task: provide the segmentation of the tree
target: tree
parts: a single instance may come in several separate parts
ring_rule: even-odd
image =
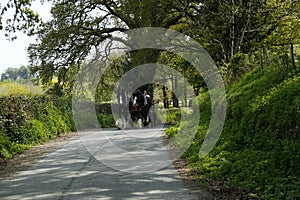
[[[298,1],[294,1],[289,1],[284,2],[278,1],[273,1],[269,2],[266,6],[273,10],[273,18],[277,18],[277,25],[275,29],[264,41],[265,46],[272,46],[284,48],[289,47],[291,59],[291,66],[295,69],[296,67],[294,55],[294,44],[298,44],[300,37],[300,4]]]
[[[29,68],[25,66],[21,66],[19,70],[18,71],[19,77],[23,79],[29,79],[30,75]]]
[[[264,48],[273,42],[267,39],[281,28],[287,29],[286,23],[281,23],[286,19],[294,18],[299,15],[299,4],[294,1],[253,0],[249,1],[237,0],[222,1],[216,0],[206,0],[197,5],[194,1],[194,10],[193,12],[186,10],[186,15],[189,19],[190,26],[187,26],[182,30],[193,38],[198,40],[210,54],[219,66],[230,63],[236,56],[235,55],[252,53]],[[299,31],[295,31],[296,24],[300,24],[290,21],[290,27],[293,27],[294,31],[299,33]]]
[[[30,73],[29,68],[25,66],[21,66],[20,68],[10,68],[6,69],[4,73],[1,74],[1,81],[10,80],[15,81],[20,79],[25,80],[29,79],[30,77]]]
[[[174,1],[168,0],[164,1],[156,0],[145,0],[137,1],[129,0],[123,1],[103,0],[99,1],[89,0],[78,0],[74,2],[73,0],[61,0],[55,2],[51,10],[54,19],[44,25],[45,26],[38,31],[38,35],[40,42],[36,44],[32,44],[29,49],[31,59],[35,67],[34,71],[39,73],[43,82],[49,82],[52,78],[60,69],[65,69],[62,71],[68,71],[71,67],[75,65],[80,68],[82,62],[92,49],[96,48],[108,38],[115,34],[131,29],[140,27],[151,26],[168,27],[176,23],[181,16],[173,10]],[[145,63],[154,62],[158,59],[160,52],[156,50],[146,49],[130,53],[132,67]],[[68,81],[61,73],[62,77],[58,80],[64,81]]]
[[[299,24],[299,3],[295,1],[284,2],[272,0],[253,0],[249,1],[237,0],[222,1],[214,0],[163,0],[121,0],[114,1],[110,0],[59,0],[54,2],[51,11],[53,20],[44,24],[35,32],[41,40],[36,44],[32,44],[29,49],[30,56],[34,67],[33,71],[39,74],[43,82],[49,82],[55,74],[59,77],[59,81],[64,82],[68,81],[68,71],[78,71],[83,61],[92,49],[96,48],[112,35],[132,29],[142,27],[164,27],[183,32],[199,42],[210,54],[219,66],[227,66],[226,73],[238,77],[242,70],[237,70],[235,62],[245,55],[252,56],[253,52],[264,52],[271,42],[280,38],[277,33],[284,32],[292,35],[288,41],[293,56],[293,44],[298,40],[299,26],[294,24]],[[130,66],[134,67],[145,63],[156,62],[161,52],[156,50],[145,49],[130,53]],[[25,1],[18,6],[15,1],[9,0],[10,4],[14,4],[16,9],[31,5],[31,0]],[[20,13],[26,15],[28,9],[20,9]],[[272,41],[272,36],[277,38]]]
[[[31,5],[33,1],[34,0],[25,0],[21,1],[15,0],[7,0],[7,3],[5,4],[0,3],[0,30],[4,30],[5,31],[5,35],[8,39],[12,39],[12,40],[16,38],[16,36],[11,34],[18,31],[22,31],[30,35],[34,33],[34,31],[37,27],[37,26],[41,25],[41,20],[38,14],[32,10]],[[7,18],[6,22],[4,22],[4,15],[6,19]],[[43,2],[43,0],[40,1]]]
[[[51,81],[54,75],[58,76],[59,82],[68,82],[70,77],[68,71],[78,71],[83,61],[93,48],[97,48],[101,43],[114,34],[135,28],[152,26],[153,27],[162,27],[180,30],[184,26],[189,25],[187,16],[185,12],[194,12],[193,4],[189,4],[189,1],[183,1],[179,0],[175,1],[167,0],[163,1],[159,0],[143,0],[137,1],[133,0],[119,1],[105,0],[95,1],[91,0],[87,1],[79,0],[76,1],[66,0],[55,1],[51,10],[53,20],[43,25],[36,33],[40,39],[39,43],[30,45],[29,51],[33,66],[35,66],[32,71],[38,74],[44,84]],[[130,53],[130,66],[133,67],[146,63],[152,63],[156,62],[160,54],[160,50],[147,49],[136,51]],[[29,6],[31,1],[23,4]]]

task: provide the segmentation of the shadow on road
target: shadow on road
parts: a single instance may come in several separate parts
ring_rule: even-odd
[[[24,171],[17,174],[9,179],[0,182],[0,199],[95,199],[210,199],[207,194],[203,194],[203,197],[196,196],[192,191],[184,187],[180,178],[172,166],[168,166],[158,171],[150,173],[141,173],[137,174],[118,171],[104,165],[88,153],[82,144],[78,139],[69,143],[59,150],[50,154],[45,158],[41,160]],[[132,144],[127,143],[129,148]],[[121,145],[126,146],[126,142]]]

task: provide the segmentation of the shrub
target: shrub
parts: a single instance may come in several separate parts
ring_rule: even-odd
[[[21,144],[35,144],[42,143],[46,141],[50,138],[53,138],[54,135],[52,131],[51,133],[51,130],[47,129],[46,125],[40,121],[35,119],[31,119],[33,120],[30,120],[16,131],[19,135],[19,139],[17,142]]]
[[[0,130],[0,157],[4,157],[8,158],[12,157],[11,151],[12,145],[9,139],[9,138],[1,128]]]
[[[25,84],[17,83],[18,82],[13,82],[5,81],[7,82],[2,82],[0,85],[0,96],[4,96],[19,95],[31,95],[29,94],[36,95],[41,94],[43,93],[41,88],[38,86],[36,86],[29,82]]]
[[[112,114],[97,114],[97,116],[100,126],[103,128],[115,127],[115,120]]]
[[[3,157],[8,158],[27,149],[33,145],[44,142],[61,134],[66,133],[72,130],[74,131],[75,127],[71,107],[71,101],[67,99],[54,98],[49,96],[31,95],[12,95],[10,96],[6,96],[0,97],[0,111],[1,109],[0,118],[0,156]]]
[[[48,104],[43,107],[43,109],[39,110],[37,119],[44,123],[51,133],[48,138],[52,138],[62,133],[68,132],[71,130],[70,129],[66,123],[64,117],[63,119],[64,116],[59,109],[52,104],[52,102],[49,102]]]

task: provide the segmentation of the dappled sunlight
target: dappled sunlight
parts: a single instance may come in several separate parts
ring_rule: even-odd
[[[0,199],[89,199],[93,198],[98,199],[172,199],[178,198],[183,199],[198,199],[192,194],[190,190],[184,187],[179,176],[171,165],[164,168],[150,173],[128,173],[115,170],[101,163],[88,153],[80,141],[76,140],[66,145],[61,149],[49,155],[26,170],[17,174],[9,179],[0,182]],[[138,145],[147,146],[145,143],[149,144],[147,153],[153,154],[151,151],[156,148],[155,143],[161,143],[160,137],[138,138],[131,140],[125,137],[120,136],[121,131],[111,131],[109,134],[113,132],[119,134],[117,138],[119,145],[123,148],[128,148],[131,146],[136,150]],[[127,159],[131,157],[136,159],[137,156],[143,157],[137,153],[131,153],[130,156],[109,154],[109,151],[106,155],[108,160],[110,155],[110,159],[121,167],[129,167],[125,164],[132,161]],[[162,159],[157,157],[150,159],[146,157],[143,159],[139,159],[140,163],[134,163],[131,170],[139,170],[139,165],[153,165],[156,159]],[[92,130],[88,135],[95,135]],[[99,145],[97,150],[103,150],[103,148],[99,149]],[[168,159],[167,156],[163,159]],[[113,149],[108,150],[113,151]]]

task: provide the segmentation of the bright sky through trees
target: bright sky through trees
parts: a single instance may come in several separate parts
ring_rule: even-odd
[[[30,43],[34,43],[35,39],[34,37],[29,37],[22,33],[23,32],[19,32],[15,35],[17,35],[17,39],[13,41],[8,41],[5,37],[5,33],[4,31],[0,31],[0,74],[2,74],[7,68],[11,67],[15,68],[20,67],[23,65],[27,66],[29,63],[29,59],[27,54],[26,49]],[[39,1],[34,1],[32,6],[35,11],[39,13],[43,20],[46,20],[50,18],[50,10],[51,6],[48,2],[44,2],[42,6]]]

